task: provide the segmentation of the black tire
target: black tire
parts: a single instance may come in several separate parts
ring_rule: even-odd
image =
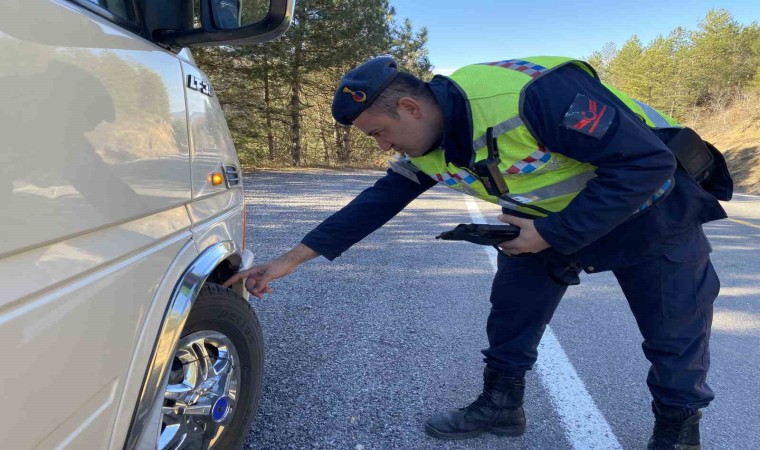
[[[258,406],[262,387],[264,348],[260,325],[253,309],[249,303],[235,291],[210,283],[202,288],[190,313],[182,332],[182,337],[201,331],[210,330],[224,334],[231,340],[238,354],[240,381],[237,403],[232,412],[233,416],[218,440],[211,449],[236,449],[241,447],[247,436]]]

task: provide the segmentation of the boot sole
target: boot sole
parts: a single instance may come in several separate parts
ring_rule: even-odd
[[[477,437],[485,432],[500,436],[508,436],[512,437],[522,435],[525,431],[525,426],[501,427],[497,427],[481,429],[465,433],[447,433],[437,430],[426,423],[425,428],[427,434],[435,438],[447,440],[454,440],[467,439]]]

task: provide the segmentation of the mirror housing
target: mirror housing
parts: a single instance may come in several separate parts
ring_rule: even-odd
[[[239,22],[241,13],[234,14],[220,9],[217,0],[201,0],[201,28],[185,30],[164,30],[158,31],[154,34],[156,43],[174,48],[233,45],[252,45],[268,41],[277,38],[287,30],[291,23],[295,4],[295,0],[270,0],[269,11],[261,21],[246,26],[229,29],[220,27],[217,23],[227,27],[233,19]],[[240,0],[236,4],[241,5]]]

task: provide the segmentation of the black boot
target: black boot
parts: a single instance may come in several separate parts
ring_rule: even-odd
[[[702,416],[701,411],[697,410],[693,414],[684,412],[683,410],[666,406],[653,401],[651,406],[655,416],[655,424],[653,433],[648,443],[647,450],[701,450],[700,441],[699,422]]]
[[[464,408],[435,415],[425,423],[426,432],[431,436],[441,439],[462,439],[475,437],[484,432],[488,432],[503,436],[516,436],[524,433],[526,424],[523,407],[523,400],[525,385],[525,378],[515,378],[503,376],[499,371],[486,367],[484,373],[484,385],[483,392],[476,401]]]

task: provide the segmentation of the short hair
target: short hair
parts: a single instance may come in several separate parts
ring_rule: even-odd
[[[398,118],[397,108],[399,99],[403,97],[411,97],[420,100],[435,102],[435,98],[428,84],[415,76],[405,72],[399,72],[396,77],[378,96],[367,109],[376,112],[381,112],[389,115],[395,118]]]

